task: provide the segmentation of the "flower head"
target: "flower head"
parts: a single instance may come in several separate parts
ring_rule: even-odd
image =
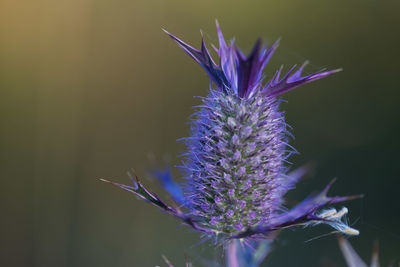
[[[206,70],[215,86],[210,88],[208,96],[204,97],[191,123],[191,136],[185,140],[187,149],[186,158],[182,166],[186,175],[186,184],[183,190],[173,182],[168,172],[157,174],[175,200],[184,206],[186,213],[167,205],[144,188],[139,181],[134,181],[134,187],[115,184],[158,206],[198,230],[210,234],[221,234],[229,238],[240,238],[254,236],[264,236],[280,229],[297,225],[307,225],[326,223],[339,231],[349,234],[359,234],[341,221],[340,212],[322,212],[318,210],[330,204],[350,199],[355,197],[326,197],[330,184],[319,194],[307,199],[291,210],[285,211],[283,206],[285,193],[293,188],[304,172],[302,169],[288,174],[286,159],[296,151],[288,145],[288,132],[283,113],[279,111],[280,95],[306,83],[317,80],[339,71],[335,70],[315,73],[310,75],[302,76],[306,62],[296,70],[294,66],[287,74],[282,75],[282,67],[268,82],[263,83],[262,71],[278,46],[278,40],[268,48],[258,40],[249,55],[245,56],[233,42],[228,46],[217,23],[219,46],[217,52],[220,60],[216,64],[210,55],[203,39],[199,51],[167,32],[178,44],[187,53]]]

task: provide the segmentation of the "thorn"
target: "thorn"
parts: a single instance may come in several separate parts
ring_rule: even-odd
[[[166,33],[166,34],[171,35],[166,29],[162,28],[160,29]]]

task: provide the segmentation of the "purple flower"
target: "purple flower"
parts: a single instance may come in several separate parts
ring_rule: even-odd
[[[324,223],[345,234],[356,235],[358,231],[349,227],[341,220],[347,209],[338,211],[331,209],[319,211],[327,205],[355,198],[358,196],[340,197],[326,197],[332,182],[319,194],[305,200],[292,209],[287,211],[283,208],[284,196],[296,183],[305,172],[301,169],[290,174],[285,164],[288,157],[296,151],[288,145],[288,132],[283,113],[279,111],[280,95],[306,83],[317,80],[339,71],[335,70],[301,76],[306,62],[296,70],[294,66],[286,75],[281,75],[282,68],[265,84],[262,71],[278,46],[278,40],[268,48],[258,40],[249,55],[245,56],[233,42],[228,46],[217,23],[219,46],[217,52],[220,60],[216,64],[209,54],[203,38],[199,51],[167,32],[190,56],[206,70],[215,86],[210,88],[208,96],[204,97],[191,123],[191,136],[186,139],[187,155],[183,165],[186,176],[186,183],[183,190],[173,182],[168,172],[159,175],[166,189],[185,211],[169,206],[147,190],[137,179],[133,187],[112,183],[131,192],[159,207],[199,231],[228,238],[238,238],[268,236],[277,230],[298,225],[313,225]]]

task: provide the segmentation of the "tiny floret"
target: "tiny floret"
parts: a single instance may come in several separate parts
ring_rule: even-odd
[[[348,226],[342,221],[342,217],[349,211],[345,208],[338,211],[332,208],[320,211],[328,205],[358,197],[328,197],[327,193],[331,183],[320,193],[305,200],[290,210],[284,208],[284,195],[294,186],[304,173],[302,169],[288,173],[287,159],[296,151],[288,145],[289,135],[283,112],[279,110],[281,95],[299,86],[323,78],[340,70],[333,70],[302,76],[307,61],[297,69],[293,67],[284,75],[281,67],[266,83],[263,70],[278,46],[279,40],[268,47],[258,40],[249,55],[245,56],[234,43],[227,44],[217,23],[219,46],[216,50],[219,57],[217,63],[211,58],[203,38],[199,51],[167,32],[170,37],[201,66],[205,69],[213,83],[207,96],[202,98],[202,103],[198,108],[191,121],[191,136],[185,140],[187,151],[182,167],[185,174],[185,184],[183,188],[173,182],[168,172],[157,175],[173,198],[182,208],[174,208],[164,203],[155,195],[146,190],[139,180],[133,180],[134,187],[112,183],[132,192],[178,218],[188,225],[199,231],[212,235],[224,236],[226,239],[268,236],[274,231],[298,225],[314,225],[325,223],[345,234],[358,236],[358,231]]]

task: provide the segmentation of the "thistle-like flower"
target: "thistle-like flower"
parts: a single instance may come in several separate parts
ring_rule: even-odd
[[[249,55],[245,56],[233,42],[228,46],[217,23],[219,46],[217,50],[219,58],[218,65],[212,60],[203,38],[200,50],[193,48],[170,33],[165,32],[186,52],[206,70],[215,86],[211,86],[208,96],[202,99],[202,105],[198,106],[191,123],[191,136],[185,139],[187,150],[183,166],[186,176],[186,184],[182,189],[172,181],[169,172],[157,174],[174,200],[180,204],[185,211],[167,205],[143,186],[139,180],[132,179],[134,185],[130,186],[112,183],[157,206],[199,231],[212,235],[221,235],[227,238],[238,238],[268,236],[273,232],[292,226],[325,223],[346,234],[357,235],[358,231],[349,227],[341,219],[348,209],[337,212],[333,209],[319,211],[327,205],[355,198],[358,196],[338,197],[326,197],[332,182],[320,193],[305,200],[290,210],[284,209],[284,196],[288,190],[292,189],[304,173],[303,169],[288,173],[286,159],[295,151],[288,144],[288,132],[283,113],[279,111],[280,95],[302,85],[325,77],[340,70],[323,71],[309,75],[301,76],[307,62],[297,69],[293,68],[281,78],[282,68],[265,84],[262,71],[278,46],[278,40],[268,48],[258,40]]]

